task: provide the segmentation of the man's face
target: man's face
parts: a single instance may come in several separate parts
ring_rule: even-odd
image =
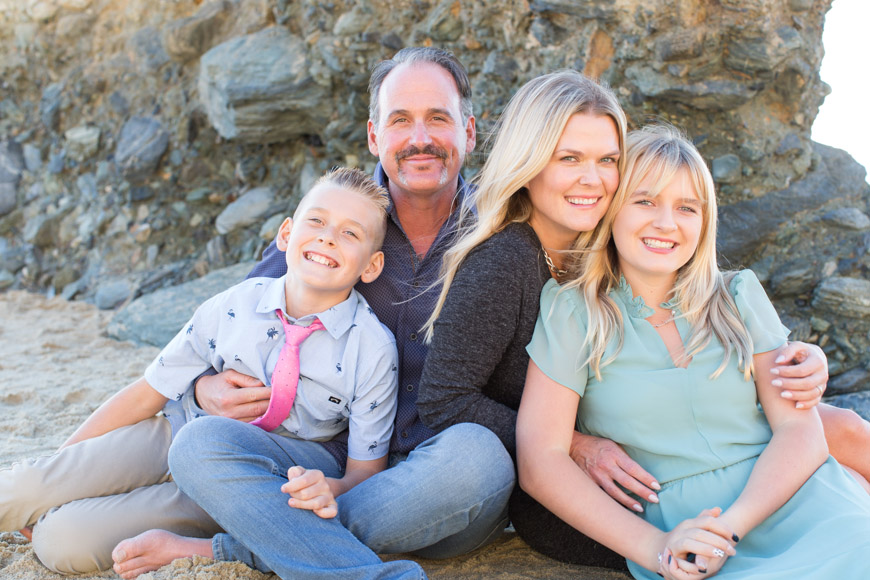
[[[458,176],[466,154],[473,150],[475,143],[475,122],[472,116],[464,123],[461,116],[460,97],[455,82],[449,72],[437,65],[430,63],[401,64],[391,71],[384,80],[379,92],[379,124],[376,128],[372,122],[368,122],[368,139],[370,151],[379,158],[390,181],[390,191],[393,196],[429,197],[441,194],[452,196],[455,192]]]

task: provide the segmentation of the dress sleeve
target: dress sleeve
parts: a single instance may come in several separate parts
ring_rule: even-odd
[[[777,313],[756,276],[751,270],[743,270],[735,275],[730,285],[730,291],[735,301],[739,313],[752,339],[754,355],[779,348],[786,342],[789,331],[781,322]]]
[[[532,340],[527,347],[527,351],[534,362],[548,377],[582,396],[587,382],[587,370],[579,367],[586,358],[585,351],[581,350],[586,331],[585,312],[580,296],[575,289],[563,289],[552,279],[547,282],[541,295],[539,315]]]

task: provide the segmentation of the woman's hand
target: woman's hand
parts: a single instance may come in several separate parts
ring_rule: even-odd
[[[323,473],[319,470],[308,470],[299,466],[295,466],[288,469],[288,482],[282,485],[281,491],[291,496],[287,503],[291,507],[310,510],[320,517],[325,519],[334,518],[337,514],[337,504],[333,493]]]
[[[721,513],[721,509],[717,507],[703,511],[695,518],[684,520],[666,535],[658,572],[666,578],[680,580],[713,576],[721,569],[728,557],[736,554],[733,544],[736,537],[731,529],[718,517]]]
[[[626,454],[624,450],[612,441],[574,431],[570,449],[570,456],[579,467],[600,487],[615,500],[627,508],[636,512],[643,512],[642,508],[635,498],[628,495],[622,488],[653,503],[658,503],[658,498],[655,492],[661,489],[657,481]]]
[[[795,401],[795,407],[801,409],[808,409],[817,405],[820,401],[825,389],[828,378],[827,358],[821,348],[815,345],[798,342],[793,342],[787,344],[778,351],[775,361],[776,366],[770,371],[773,376],[772,385],[781,389],[780,397]]]

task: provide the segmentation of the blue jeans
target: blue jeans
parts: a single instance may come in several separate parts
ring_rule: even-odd
[[[207,511],[228,533],[215,536],[213,546],[216,559],[239,560],[263,572],[275,572],[282,578],[410,579],[426,577],[417,563],[406,561],[382,562],[375,553],[415,553],[425,557],[448,557],[470,551],[499,537],[507,522],[507,504],[514,481],[513,463],[495,434],[476,424],[455,425],[420,445],[405,460],[363,482],[338,498],[339,517],[325,521],[309,511],[290,508],[280,487],[286,480],[286,470],[293,465],[320,469],[328,476],[341,477],[341,468],[320,444],[268,434],[256,427],[222,417],[204,417],[191,422],[180,431],[170,450],[170,469],[180,489]]]

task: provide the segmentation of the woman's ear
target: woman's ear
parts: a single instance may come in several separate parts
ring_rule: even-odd
[[[293,223],[293,219],[288,217],[282,222],[275,240],[277,247],[279,251],[285,252],[288,246],[288,241]]]

